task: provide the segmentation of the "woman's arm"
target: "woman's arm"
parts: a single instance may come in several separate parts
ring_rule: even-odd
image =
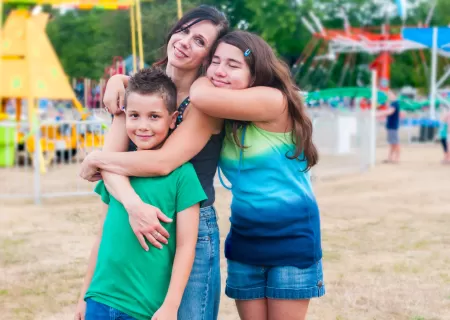
[[[166,175],[183,164],[189,161],[204,148],[211,136],[213,134],[221,129],[223,121],[207,115],[195,108],[189,109],[189,115],[168,138],[161,149],[135,152],[109,152],[105,151],[92,153],[86,160],[89,162],[89,166],[110,172],[126,176],[157,176]]]
[[[169,288],[165,299],[161,309],[178,310],[194,262],[198,234],[199,216],[199,205],[197,204],[177,213],[177,221],[176,232],[177,236],[176,251]]]
[[[215,87],[205,76],[195,81],[190,90],[190,99],[197,109],[213,117],[246,121],[263,122],[276,120],[285,110],[286,106],[286,102],[284,97],[280,90],[267,87],[254,87],[246,89],[236,90]]]

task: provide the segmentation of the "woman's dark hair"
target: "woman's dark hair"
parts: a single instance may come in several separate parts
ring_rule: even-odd
[[[290,159],[297,159],[303,153],[303,160],[307,161],[306,171],[318,163],[318,152],[312,140],[312,123],[307,114],[306,108],[300,95],[299,89],[293,81],[288,67],[284,62],[277,58],[271,47],[260,37],[255,34],[243,31],[233,31],[220,38],[212,49],[209,62],[211,62],[215,51],[220,43],[226,43],[240,49],[244,53],[251,52],[243,56],[250,70],[252,78],[250,87],[263,86],[279,89],[283,94],[286,100],[289,114],[292,121],[293,133],[293,143],[297,146],[293,155],[285,155]],[[237,130],[246,122],[238,121],[232,121],[233,135],[234,141],[239,147],[243,148],[237,135]]]
[[[158,61],[153,64],[155,66],[161,66],[167,64],[168,60],[167,55],[167,46],[173,34],[180,32],[202,21],[209,21],[218,28],[218,39],[229,31],[229,23],[225,15],[220,11],[214,7],[206,5],[201,5],[185,13],[182,17],[172,28],[169,32],[166,38],[164,49],[164,58]]]

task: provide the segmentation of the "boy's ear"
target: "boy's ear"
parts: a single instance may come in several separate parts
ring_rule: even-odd
[[[175,129],[176,123],[177,118],[179,113],[180,112],[176,111],[171,115],[171,118],[170,129]]]

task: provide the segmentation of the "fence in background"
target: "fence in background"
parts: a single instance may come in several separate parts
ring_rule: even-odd
[[[87,154],[102,147],[109,122],[102,119],[87,121],[72,120],[64,121],[43,121],[34,128],[30,128],[28,123],[6,122],[0,122],[0,199],[23,198],[21,199],[32,198],[37,204],[43,198],[63,196],[75,196],[91,194],[93,190],[93,184],[82,180],[79,176],[80,164]]]
[[[62,121],[43,121],[31,136],[28,123],[0,122],[0,199],[23,198],[34,199],[37,203],[43,198],[63,196],[76,196],[92,194],[93,184],[82,180],[79,176],[80,164],[87,153],[102,148],[105,134],[111,121],[110,115],[100,109],[93,120],[85,121],[74,120]],[[365,171],[375,164],[375,147],[386,145],[384,124],[373,121],[373,114],[369,111],[341,111],[326,109],[310,110],[310,116],[313,122],[313,140],[318,149],[320,158],[319,163],[312,171],[314,176],[323,177]],[[400,128],[401,143],[413,143],[420,132],[419,126],[404,126]],[[41,141],[35,149],[35,137]],[[41,171],[44,166],[46,171]]]
[[[329,110],[310,110],[310,116],[313,122],[313,140],[319,152],[319,164],[311,170],[315,176],[329,176],[368,170],[375,163],[376,135],[376,122],[372,121],[373,115],[370,110],[342,111],[327,109]]]

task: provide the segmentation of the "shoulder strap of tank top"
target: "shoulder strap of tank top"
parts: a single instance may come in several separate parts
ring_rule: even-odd
[[[188,95],[179,106],[177,110],[178,110],[178,115],[176,123],[177,127],[183,120],[183,118],[184,112],[187,107],[190,103],[190,99]]]
[[[241,147],[240,150],[239,161],[238,170],[238,174],[236,180],[236,184],[238,183],[240,175],[241,167],[242,167],[243,155],[243,147]],[[220,166],[218,166],[218,174],[219,180],[222,185],[225,189],[230,190],[234,187],[232,186],[227,186],[223,180],[221,172]],[[245,135],[247,127],[245,124],[242,131],[241,142],[241,146],[244,146],[245,139]]]

